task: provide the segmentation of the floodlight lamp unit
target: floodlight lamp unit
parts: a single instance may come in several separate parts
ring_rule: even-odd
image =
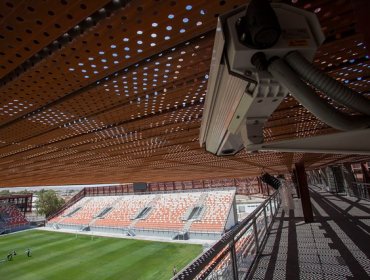
[[[200,133],[200,145],[205,147],[207,151],[217,155],[233,155],[245,147],[252,145],[263,143],[264,137],[263,133],[264,125],[269,117],[279,105],[288,93],[287,88],[273,78],[267,70],[268,62],[277,56],[282,57],[293,51],[298,51],[305,59],[312,61],[318,47],[324,39],[318,20],[315,14],[285,4],[275,3],[270,3],[266,0],[252,0],[248,6],[244,6],[219,17],[216,32],[204,109]],[[252,152],[256,150],[248,150]]]

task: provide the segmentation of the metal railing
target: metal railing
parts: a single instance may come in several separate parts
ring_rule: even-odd
[[[243,220],[222,236],[223,237],[210,248],[172,278],[174,280],[206,279],[209,280],[244,279],[248,276],[263,245],[279,208],[281,201],[277,191],[267,199],[249,215]]]
[[[368,183],[361,183],[353,182],[350,187],[348,191],[349,195],[363,199],[370,200],[370,184]]]

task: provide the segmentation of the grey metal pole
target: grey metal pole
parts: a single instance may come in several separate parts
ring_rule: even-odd
[[[259,248],[258,235],[258,234],[256,222],[256,220],[254,217],[253,222],[253,228],[255,240],[256,246],[256,254],[260,253],[259,252]]]
[[[229,246],[230,246],[230,250],[232,266],[233,275],[233,279],[237,280],[239,279],[238,272],[237,260],[235,246],[235,241],[233,240]]]

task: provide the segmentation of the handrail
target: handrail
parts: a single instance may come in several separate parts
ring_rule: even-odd
[[[278,192],[276,192],[263,202],[251,213],[242,221],[229,231],[224,234],[222,238],[185,268],[171,279],[176,280],[205,279],[212,271],[220,261],[226,253],[232,250],[234,243],[238,241],[241,237],[243,235],[239,233],[245,233],[255,222],[256,216],[262,212],[270,202],[278,197]],[[213,259],[217,257],[216,261]],[[203,271],[206,267],[207,269]]]
[[[356,185],[360,185],[369,186],[370,188],[370,183],[355,182],[354,182],[351,184]]]

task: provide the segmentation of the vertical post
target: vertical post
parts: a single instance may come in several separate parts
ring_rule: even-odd
[[[313,222],[313,216],[312,207],[310,199],[310,197],[305,170],[304,164],[301,160],[301,162],[295,164],[298,185],[301,196],[301,200],[303,213],[304,215],[304,219],[306,223],[310,223]]]
[[[23,206],[24,218],[26,215],[28,201],[28,197],[25,198],[24,208]]]
[[[263,209],[264,213],[264,217],[265,225],[266,233],[267,235],[268,227],[267,217],[266,210],[266,209],[267,203]]]
[[[275,197],[273,199],[275,212],[273,213],[277,213],[277,211],[278,207],[277,209],[278,205],[277,196],[273,196]]]
[[[31,194],[31,195],[28,207],[28,211],[31,212],[32,212],[33,197],[33,194]]]
[[[259,252],[259,247],[258,234],[256,222],[256,220],[254,217],[253,222],[253,230],[255,239],[256,247],[256,254],[260,253]]]
[[[345,180],[347,187],[347,191],[348,191],[347,195],[349,195],[349,196],[354,194],[353,190],[354,186],[354,184],[356,181],[352,168],[351,164],[349,163],[344,163],[343,166],[343,171]]]
[[[272,204],[272,200],[270,199],[269,203],[270,215],[270,219],[272,219],[273,215]],[[274,198],[275,200],[275,197]]]
[[[235,245],[235,241],[233,240],[229,246],[230,246],[230,250],[232,266],[233,270],[233,279],[237,280],[239,279],[238,274],[237,260],[236,256]]]
[[[343,186],[347,196],[349,196],[349,188],[348,183],[344,169],[344,165],[341,165],[340,168],[341,174],[343,178]]]

